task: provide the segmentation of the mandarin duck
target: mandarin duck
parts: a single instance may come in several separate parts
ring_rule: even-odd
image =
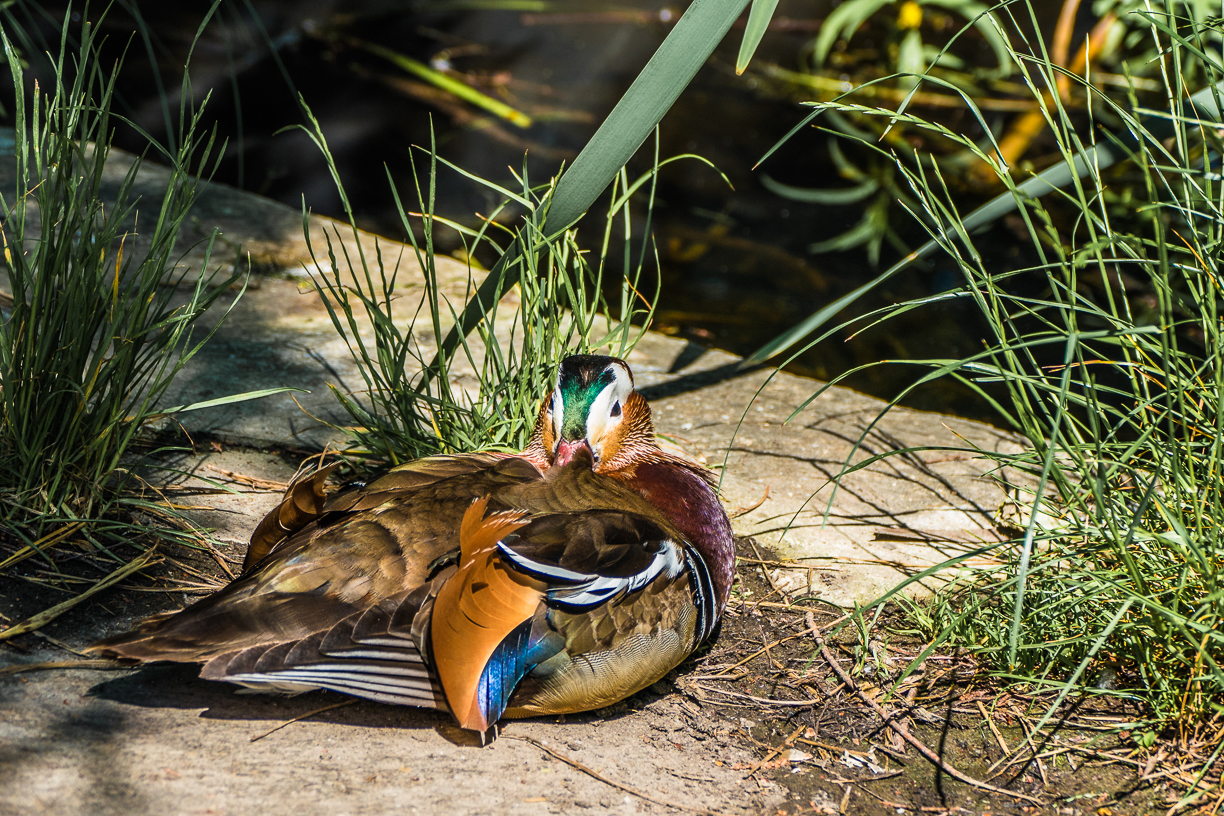
[[[91,647],[94,652],[123,660],[202,662],[201,676],[266,691],[298,693],[321,688],[377,701],[448,710],[463,728],[484,732],[501,718],[579,712],[611,705],[662,678],[713,634],[729,596],[734,560],[731,527],[705,468],[657,446],[648,404],[634,389],[630,367],[616,357],[570,356],[560,364],[552,396],[543,404],[529,445],[520,455],[484,452],[426,457],[326,497],[326,469],[290,486],[281,505],[256,527],[239,577],[223,589],[181,611],[156,616]]]

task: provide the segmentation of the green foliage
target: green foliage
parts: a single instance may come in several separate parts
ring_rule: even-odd
[[[859,246],[865,247],[869,263],[874,267],[878,264],[882,244],[886,240],[901,253],[909,251],[893,228],[889,218],[895,201],[913,212],[917,205],[896,181],[897,172],[893,162],[887,157],[871,153],[867,170],[860,169],[847,158],[841,148],[837,137],[831,137],[828,142],[830,156],[841,177],[854,183],[852,187],[816,189],[799,188],[779,182],[767,176],[762,177],[763,186],[781,197],[804,202],[838,206],[866,202],[864,214],[860,221],[844,233],[809,245],[808,251],[814,254],[843,251]]]
[[[895,49],[890,56],[892,69],[898,73],[900,81],[908,87],[915,87],[919,76],[931,65],[945,65],[951,68],[962,68],[964,63],[954,57],[949,50],[924,43],[921,34],[925,9],[938,9],[955,14],[966,22],[966,27],[974,27],[989,45],[996,58],[997,66],[990,74],[998,79],[1012,72],[1012,60],[1007,39],[992,19],[987,6],[974,0],[906,0],[895,4],[897,10],[890,25],[897,35]],[[893,0],[846,0],[831,12],[811,46],[813,67],[818,70],[823,68],[837,40],[849,41],[858,29],[889,6],[894,5]]]
[[[326,237],[327,257],[317,284],[337,332],[344,338],[365,382],[364,394],[334,393],[356,425],[349,430],[359,451],[396,464],[428,453],[487,449],[516,450],[526,447],[543,398],[551,389],[556,366],[565,355],[599,351],[625,357],[648,325],[653,306],[638,290],[647,255],[646,244],[635,254],[631,248],[630,198],[649,184],[645,234],[649,229],[655,171],[631,182],[623,170],[615,181],[601,249],[594,264],[578,244],[574,229],[548,237],[536,227],[538,212],[548,208],[554,187],[533,187],[523,169],[516,192],[474,177],[440,159],[431,149],[426,187],[419,178],[415,192],[420,211],[420,237],[401,203],[402,220],[425,285],[418,300],[404,294],[403,258],[366,257],[355,241],[345,243],[338,235]],[[445,224],[463,234],[469,259],[490,250],[502,259],[503,272],[517,280],[513,310],[482,302],[470,266],[465,298],[474,297],[484,316],[455,351],[435,351],[436,343],[457,322],[456,308],[442,293],[432,235],[437,224]],[[492,190],[503,200],[476,231],[434,215],[434,185],[439,162]],[[507,206],[519,206],[526,212],[518,233],[498,224],[498,217]],[[620,303],[608,304],[602,294],[605,274],[620,275]],[[609,259],[608,250],[616,227],[623,227],[623,254],[618,263]],[[325,154],[343,198],[343,188],[316,122],[310,134]],[[503,261],[515,246],[520,248],[508,262]],[[501,246],[493,238],[500,232],[504,237]]]
[[[737,58],[736,73],[741,74],[746,70],[770,23],[777,6],[779,0],[753,0],[746,25],[745,32]]]
[[[420,78],[432,85],[455,96],[473,106],[484,110],[510,122],[521,128],[529,128],[533,122],[530,117],[501,101],[493,98],[446,74],[396,51],[374,43],[353,41],[363,49],[390,62],[403,70]]]
[[[1167,0],[1158,4],[1141,0],[1097,0],[1092,5],[1093,12],[1099,19],[1111,14],[1115,18],[1101,42],[1093,44],[1094,59],[1104,66],[1139,76],[1155,76],[1160,74],[1159,44],[1151,36],[1150,16],[1156,14],[1166,25],[1191,26],[1196,29],[1196,48],[1203,49],[1205,61],[1185,64],[1184,68],[1195,73],[1190,79],[1195,82],[1203,82],[1206,74],[1200,73],[1208,60],[1220,65],[1222,37],[1220,4],[1211,0]]]
[[[967,161],[976,162],[981,158],[983,145],[970,143],[934,123],[907,113],[905,104],[897,112],[839,101],[839,104],[809,103],[814,111],[795,126],[762,160],[821,116],[828,117],[838,135],[852,139],[872,150],[880,149],[868,132],[856,126],[871,118],[879,121],[879,139],[913,125],[906,133],[913,138],[934,137],[935,141],[961,148],[941,162],[944,170],[963,171]],[[1042,196],[1060,188],[1073,187],[1092,173],[1099,173],[1125,158],[1124,151],[1115,144],[1120,135],[1074,145],[1074,152],[1022,182],[1012,181],[1009,188],[962,218],[964,232],[971,233],[1016,210],[1020,202],[1029,197]],[[756,350],[741,363],[742,368],[752,367],[787,351],[829,322],[850,304],[906,268],[929,257],[940,248],[940,239],[933,238],[854,290],[821,309]],[[1132,87],[1130,96],[1104,104],[1086,105],[1093,115],[1112,127],[1115,134],[1127,134],[1126,122],[1111,115],[1111,110],[1120,103],[1138,112],[1140,121],[1161,139],[1171,135],[1164,112],[1158,108],[1139,107]],[[848,233],[833,239],[835,249],[867,240],[878,243],[886,234],[887,222],[878,212],[886,204],[876,197],[861,222]],[[1202,38],[1195,38],[1201,58],[1188,62],[1177,80],[1193,88],[1205,83],[1204,68],[1221,63],[1203,45]],[[1192,94],[1185,107],[1197,111],[1209,119],[1220,120],[1215,88],[1209,83]],[[849,190],[779,190],[780,194],[801,200],[821,200],[815,196],[852,195],[865,189],[863,185]],[[924,152],[900,145],[894,137],[892,151],[880,151],[893,160],[906,160],[915,166],[931,158]],[[958,90],[965,105],[984,131],[991,135],[990,126],[970,94]],[[1034,48],[1032,58],[1045,66],[1039,73],[1054,87],[1057,70],[1046,61],[1044,49]],[[1072,114],[1062,103],[1054,110],[1043,100],[1038,106],[1048,120],[1053,113],[1065,116]],[[879,185],[892,182],[892,176],[883,176],[881,166],[874,164],[871,176]],[[911,214],[919,211],[898,190],[897,197]],[[1131,19],[1147,20],[1150,29],[1156,17],[1135,12]],[[827,338],[832,332],[827,331],[806,345],[805,350]],[[951,84],[929,76],[926,81],[952,89]],[[1168,12],[1157,16],[1162,21],[1179,19]],[[1091,94],[1083,94],[1090,100],[1102,91],[1095,85]],[[993,136],[989,135],[991,149],[1000,150]],[[854,117],[857,125],[851,125],[846,117]],[[1199,83],[1190,84],[1197,75]]]
[[[645,182],[625,180],[624,165],[646,140],[735,21],[749,0],[694,0],[570,167],[544,191],[532,187],[524,171],[518,192],[497,190],[530,214],[505,246],[497,246],[498,260],[458,313],[432,296],[428,300],[438,351],[426,364],[408,330],[397,329],[390,313],[395,271],[364,257],[328,263],[332,273],[326,287],[339,307],[332,320],[348,342],[367,384],[368,405],[338,395],[359,427],[359,443],[369,451],[394,461],[431,450],[482,447],[521,447],[535,417],[536,400],[551,387],[546,374],[569,347],[599,346],[613,340],[592,339],[598,292],[612,219],[608,223],[600,264],[591,273],[570,230],[606,189],[612,185],[613,213],[628,220],[628,193]],[[517,286],[520,302],[515,351],[503,357],[501,344],[493,343],[494,307]],[[432,174],[430,192],[415,191],[425,214],[425,238],[415,249],[422,267],[433,281],[432,224]],[[634,313],[635,282],[644,260],[626,257],[620,269],[625,281],[618,317],[627,322]],[[476,373],[480,383],[473,394],[461,393],[445,380],[461,356]],[[745,62],[768,23],[773,6],[764,1],[754,7],[752,28],[745,36]],[[351,319],[357,301],[377,328],[379,338],[372,347],[362,344]],[[406,381],[402,365],[412,357],[424,366],[420,380]],[[349,300],[339,269],[356,270],[355,300]],[[465,338],[475,331],[492,354],[471,350]],[[490,240],[487,227],[470,236],[474,248]],[[314,136],[326,153],[326,146],[316,126]],[[614,340],[623,351],[627,334]],[[561,318],[562,310],[572,310],[573,318]]]
[[[658,49],[567,170],[559,177],[546,207],[533,208],[534,226],[521,234],[529,240],[536,229],[549,239],[573,225],[622,172],[625,164],[643,144],[733,24],[749,0],[694,0]],[[517,240],[495,265],[439,347],[439,361],[452,354],[483,317],[517,281],[518,255],[528,247]]]
[[[916,621],[935,643],[974,647],[1007,679],[1060,690],[1059,703],[1073,691],[1127,696],[1144,702],[1154,725],[1191,722],[1217,714],[1224,695],[1224,534],[1224,333],[1219,305],[1224,302],[1224,191],[1218,170],[1224,140],[1204,116],[1219,117],[1219,87],[1197,96],[1195,108],[1180,78],[1197,74],[1219,83],[1224,67],[1207,56],[1197,30],[1169,23],[1166,15],[1148,15],[1149,36],[1163,48],[1171,119],[1144,120],[1135,101],[1121,105],[1085,83],[1092,104],[1087,118],[1071,115],[1058,99],[1040,99],[1057,142],[1070,188],[1043,199],[1024,193],[1009,169],[978,149],[1008,187],[1030,239],[1027,265],[1007,271],[992,269],[981,255],[938,167],[897,161],[932,228],[932,237],[963,274],[964,287],[937,297],[973,303],[992,328],[984,350],[966,359],[911,361],[931,369],[919,382],[953,376],[992,400],[1010,422],[1030,443],[1023,453],[972,452],[993,461],[1022,507],[1016,538],[933,568],[913,580],[942,574],[952,581]],[[1128,161],[1108,178],[1082,156],[1096,130],[1093,112],[1098,106],[1123,123],[1133,138],[1116,138],[1107,148]],[[1052,83],[1054,70],[1038,51],[1015,54],[1030,88]],[[924,304],[906,302],[874,316],[880,321]],[[910,127],[940,128],[910,115]],[[987,556],[994,565],[970,567]]]
[[[180,124],[182,142],[175,153],[166,155],[172,172],[160,202],[142,202],[139,239],[134,226],[138,161],[119,179],[110,179],[105,171],[111,125],[110,107],[118,66],[105,75],[94,60],[94,26],[84,25],[75,55],[68,48],[66,21],[53,87],[26,95],[21,60],[4,32],[3,42],[16,97],[14,143],[15,187],[0,192],[5,276],[12,303],[0,316],[0,517],[11,524],[32,524],[35,532],[53,519],[87,518],[101,513],[122,478],[121,462],[144,424],[159,415],[157,404],[175,375],[200,346],[192,336],[192,325],[235,278],[218,280],[198,269],[172,274],[179,255],[175,242],[198,191],[194,172],[206,165],[213,153],[213,141],[199,139],[200,112],[185,112]],[[115,183],[118,189],[112,207],[103,207],[102,187]]]

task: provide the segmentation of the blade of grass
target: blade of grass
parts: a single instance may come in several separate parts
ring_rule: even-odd
[[[741,13],[748,0],[694,0],[662,44],[556,185],[543,216],[541,231],[547,240],[574,224],[608,186],[644,142]],[[442,342],[430,371],[459,347],[461,339],[469,334],[486,314],[519,279],[522,242],[516,242],[501,256]],[[541,214],[538,210],[533,216],[539,225]]]
[[[37,630],[99,592],[112,586],[135,572],[160,562],[160,557],[153,548],[120,567],[84,591],[68,599],[0,632],[0,641]]]
[[[1068,186],[1091,173],[1108,168],[1124,157],[1120,151],[1106,143],[1099,143],[1076,154],[1072,164],[1058,163],[1017,185],[1015,189],[1000,194],[964,217],[963,222],[967,231],[972,231],[986,226],[1018,208],[1023,197],[1038,197]],[[788,350],[861,297],[898,273],[935,252],[940,246],[938,239],[931,239],[873,279],[815,313],[796,326],[763,345],[741,362],[741,368],[748,368],[762,363]],[[1216,114],[1214,121],[1221,121],[1216,103],[1219,94],[1224,91],[1224,82],[1195,92],[1189,100],[1190,107],[1206,117]],[[823,110],[837,107],[832,103],[820,106],[782,139],[788,139],[805,127]],[[1166,129],[1156,126],[1151,137],[1156,138]],[[1152,118],[1168,115],[1152,112]]]
[[[753,0],[737,59],[736,66],[736,74],[741,76],[748,66],[772,19],[778,0]]]
[[[487,111],[523,129],[530,128],[533,122],[530,116],[477,90],[455,78],[389,48],[370,42],[350,37],[349,43],[354,46],[386,60],[406,71],[416,75],[432,85],[450,93],[474,106]]]

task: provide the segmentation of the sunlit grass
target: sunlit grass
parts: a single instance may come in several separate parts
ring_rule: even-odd
[[[640,289],[644,270],[658,260],[648,234],[657,169],[633,181],[622,171],[614,182],[601,246],[589,253],[580,246],[574,228],[548,237],[537,226],[550,203],[554,187],[532,185],[525,169],[517,175],[518,189],[505,189],[446,163],[432,150],[419,152],[427,169],[412,192],[417,207],[410,211],[395,192],[400,215],[412,249],[406,256],[392,256],[385,245],[375,258],[343,248],[360,244],[325,235],[326,258],[313,258],[322,273],[316,283],[336,329],[346,343],[365,383],[362,393],[333,392],[354,422],[348,429],[357,451],[394,464],[434,452],[523,449],[527,443],[543,399],[551,390],[558,362],[568,354],[597,352],[626,357],[649,324],[657,292]],[[434,188],[438,172],[457,172],[496,193],[502,201],[475,229],[442,218],[434,213]],[[503,260],[490,272],[469,266],[466,295],[456,304],[443,297],[433,233],[439,223],[461,233],[467,258],[490,255]],[[437,341],[449,332],[469,298],[485,316],[455,350],[440,349]],[[488,273],[516,281],[509,307],[481,301],[480,277]],[[636,237],[630,203],[639,195],[645,198],[645,226]],[[325,153],[343,198],[343,187],[316,122],[311,135]],[[502,209],[515,205],[524,213],[515,227],[500,224]],[[413,279],[419,267],[424,285],[417,297],[395,287]],[[619,282],[620,302],[608,303],[605,277]],[[610,256],[614,233],[622,249],[619,257]]]
[[[931,604],[909,609],[932,648],[969,646],[1008,682],[1055,692],[1056,704],[1084,693],[1126,698],[1142,711],[1136,739],[1147,744],[1167,728],[1189,733],[1221,712],[1224,698],[1224,575],[1224,487],[1224,329],[1221,325],[1224,188],[1220,180],[1219,97],[1196,110],[1188,98],[1202,87],[1182,84],[1187,75],[1219,83],[1224,68],[1202,48],[1195,27],[1161,14],[1148,14],[1148,36],[1161,45],[1168,112],[1141,111],[1135,101],[1114,101],[1082,78],[1072,78],[1089,98],[1088,114],[1073,112],[1041,88],[1056,86],[1056,73],[1039,44],[1016,49],[1014,59],[1046,117],[1063,163],[1070,168],[1098,138],[1126,160],[1107,176],[1090,162],[1084,177],[1039,199],[1017,189],[1023,177],[967,138],[912,115],[900,114],[908,127],[928,128],[976,153],[1010,190],[1029,241],[1021,268],[999,270],[983,258],[935,159],[898,161],[933,237],[964,278],[960,289],[882,310],[867,321],[882,321],[933,302],[955,300],[974,304],[991,327],[981,351],[964,359],[909,361],[929,369],[918,384],[953,376],[996,405],[1002,419],[1027,439],[1028,449],[1016,455],[974,450],[1021,497],[1023,530],[988,553],[998,566],[974,569],[964,560],[942,564],[916,577],[955,576]],[[819,107],[894,118],[895,112],[832,103]],[[1121,123],[1112,136],[1099,123]]]
[[[160,540],[195,541],[198,533],[131,475],[140,461],[135,448],[151,422],[196,406],[166,406],[162,401],[173,379],[207,339],[195,323],[242,275],[209,271],[213,237],[206,241],[200,265],[177,269],[185,248],[177,244],[202,182],[221,151],[201,125],[202,108],[183,108],[176,148],[167,151],[149,142],[171,170],[161,194],[137,193],[139,159],[116,182],[105,173],[115,119],[110,112],[119,65],[105,72],[96,60],[96,25],[82,24],[76,47],[69,46],[70,19],[65,20],[52,83],[27,88],[21,56],[5,31],[0,31],[15,98],[12,154],[15,168],[12,186],[0,192],[3,298],[0,302],[0,530],[3,534],[0,573],[33,558],[57,573],[61,555],[69,554],[111,574],[56,608],[56,613],[150,561],[151,553],[141,551]],[[220,405],[255,394],[209,401]],[[193,98],[185,80],[181,98]],[[0,634],[0,639],[19,632],[16,626]]]
[[[105,75],[92,57],[92,27],[85,25],[78,54],[60,54],[54,87],[26,95],[20,58],[5,36],[4,46],[16,93],[15,128],[16,195],[0,190],[6,279],[12,302],[0,323],[0,482],[7,500],[0,511],[10,520],[47,514],[88,517],[96,512],[123,457],[144,424],[158,412],[157,404],[175,374],[200,345],[192,342],[192,324],[237,276],[218,280],[196,268],[167,279],[179,256],[174,244],[196,196],[197,182],[191,172],[205,168],[214,148],[211,140],[200,140],[198,113],[186,119],[181,148],[171,156],[171,178],[160,203],[142,202],[139,240],[149,250],[136,252],[134,184],[141,164],[135,161],[122,180],[112,205],[104,206],[103,186],[111,123],[110,108],[117,68]],[[177,286],[190,293],[182,305],[172,302]],[[79,69],[64,65],[75,56]]]

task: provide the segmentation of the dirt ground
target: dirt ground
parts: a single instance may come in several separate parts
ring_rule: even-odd
[[[904,621],[886,618],[869,634],[867,656],[850,626],[835,632],[842,615],[769,608],[759,601],[774,594],[761,567],[740,561],[741,590],[747,594],[737,615],[728,619],[722,639],[691,675],[678,678],[678,687],[694,700],[740,707],[741,737],[759,756],[748,772],[774,782],[785,791],[778,814],[1023,813],[1093,814],[1143,814],[1166,810],[1175,798],[1173,789],[1140,781],[1135,766],[1118,760],[1131,749],[1112,724],[1129,718],[1119,707],[1082,704],[1072,708],[1061,722],[1034,734],[1032,727],[1045,711],[1041,701],[1005,693],[971,658],[935,654],[900,686],[902,699],[885,700],[884,690],[923,646],[903,635]],[[864,698],[879,702],[906,731],[945,765],[995,789],[959,781],[888,727]],[[834,659],[854,684],[849,688],[827,659]],[[822,634],[823,651],[812,629]],[[888,637],[887,648],[875,636]],[[805,698],[813,705],[794,705]]]
[[[655,686],[616,706],[582,716],[507,723],[488,746],[436,713],[375,704],[320,691],[293,698],[240,694],[231,686],[199,680],[195,667],[163,664],[123,671],[88,663],[74,651],[155,611],[181,605],[225,580],[218,559],[203,553],[169,552],[154,575],[100,594],[37,632],[0,645],[0,813],[102,814],[509,813],[903,814],[946,813],[1142,814],[1166,810],[1177,789],[1140,781],[1145,760],[1108,730],[1128,712],[1082,705],[1059,727],[1029,736],[1040,709],[983,681],[970,659],[935,655],[906,683],[906,700],[882,702],[915,737],[954,769],[999,789],[992,791],[956,780],[886,726],[863,698],[881,699],[880,685],[921,647],[892,632],[887,650],[869,636],[875,659],[862,660],[853,626],[837,630],[838,612],[806,601],[789,601],[769,583],[774,554],[748,538],[740,541],[739,579],[718,640]],[[28,579],[4,582],[0,615],[12,622],[64,595]],[[854,685],[847,686],[819,649],[814,630]],[[60,567],[87,573],[87,556]],[[46,568],[31,568],[27,576],[39,581]],[[238,562],[240,546],[219,560]]]

